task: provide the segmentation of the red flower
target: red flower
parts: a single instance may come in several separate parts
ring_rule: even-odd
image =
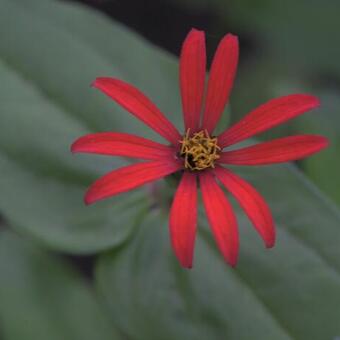
[[[137,158],[147,161],[114,170],[98,180],[88,189],[84,199],[87,204],[127,191],[179,171],[183,174],[170,211],[170,233],[173,249],[182,266],[188,268],[192,267],[197,219],[197,178],[199,181],[206,213],[216,242],[225,259],[230,265],[235,266],[237,261],[239,242],[237,223],[232,207],[217,181],[233,195],[242,207],[265,243],[266,247],[273,247],[275,240],[275,232],[273,220],[269,209],[264,200],[252,186],[221,164],[246,165],[259,165],[293,161],[317,152],[326,147],[328,142],[325,137],[314,135],[301,135],[282,138],[231,151],[224,149],[319,106],[318,98],[300,93],[271,100],[251,112],[237,123],[215,138],[213,133],[228,100],[236,72],[238,61],[238,38],[228,33],[220,43],[212,63],[205,101],[204,96],[206,64],[205,39],[204,32],[192,29],[184,42],[180,59],[180,85],[185,126],[185,132],[181,135],[175,127],[145,95],[131,85],[117,79],[101,78],[96,79],[93,86],[99,89],[167,140],[171,145],[163,145],[147,139],[123,133],[107,132],[87,135],[78,139],[72,146],[72,152],[81,152]]]

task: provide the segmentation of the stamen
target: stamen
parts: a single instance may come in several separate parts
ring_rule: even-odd
[[[190,129],[188,129],[182,141],[180,142],[181,144],[180,156],[184,158],[184,165],[186,169],[193,170],[203,170],[207,168],[214,168],[214,161],[221,157],[218,154],[221,149],[218,145],[216,137],[210,137],[207,130],[203,130],[199,132],[195,133],[190,138]]]

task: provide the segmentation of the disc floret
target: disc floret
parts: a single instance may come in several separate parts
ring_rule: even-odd
[[[189,170],[194,171],[200,171],[209,168],[214,168],[214,162],[220,158],[219,153],[221,149],[216,142],[218,142],[216,137],[211,137],[207,130],[202,130],[197,132],[190,136],[190,129],[188,129],[182,141],[180,141],[181,147],[180,151],[180,155],[184,160],[184,167]]]

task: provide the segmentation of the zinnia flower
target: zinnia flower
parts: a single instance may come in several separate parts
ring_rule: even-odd
[[[257,191],[249,183],[222,165],[261,165],[293,161],[313,154],[328,146],[327,138],[315,135],[298,135],[281,138],[234,150],[225,149],[319,106],[319,102],[316,97],[304,94],[295,94],[271,100],[252,111],[237,123],[215,137],[214,130],[228,101],[235,76],[238,62],[238,38],[230,33],[221,40],[213,60],[205,97],[206,57],[204,32],[192,29],[185,40],[181,52],[179,69],[180,73],[180,84],[185,130],[182,134],[176,128],[146,96],[133,86],[117,79],[107,78],[97,78],[93,85],[111,98],[169,142],[166,146],[141,137],[124,133],[110,132],[90,134],[76,140],[72,146],[72,152],[80,152],[136,158],[146,161],[114,170],[97,180],[86,192],[85,201],[88,204],[128,191],[179,171],[182,176],[171,207],[169,224],[172,247],[181,265],[188,268],[192,267],[197,220],[197,189],[199,184],[207,217],[217,244],[225,260],[232,266],[236,265],[239,247],[237,221],[231,205],[219,185],[223,186],[235,197],[262,238],[266,247],[273,247],[275,240],[275,232],[273,219],[267,204]]]

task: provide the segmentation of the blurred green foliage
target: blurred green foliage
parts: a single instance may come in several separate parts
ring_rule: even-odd
[[[90,340],[96,339],[109,340],[122,339],[113,327],[89,284],[68,264],[44,250],[39,249],[33,245],[8,232],[1,232],[0,237],[0,270],[1,276],[0,293],[1,305],[0,309],[1,331],[3,339],[50,340],[73,340],[77,339]]]
[[[269,251],[263,248],[258,239],[243,215],[238,214],[241,230],[241,244],[242,248],[240,262],[236,269],[231,269],[223,263],[212,239],[205,218],[200,218],[201,232],[196,243],[195,266],[191,271],[185,271],[179,267],[171,251],[168,239],[166,216],[156,213],[145,220],[133,241],[119,253],[114,251],[101,256],[97,269],[97,280],[98,286],[108,304],[117,326],[133,339],[238,339],[314,339],[333,338],[335,334],[339,334],[339,308],[340,300],[339,289],[340,279],[339,275],[340,263],[335,256],[331,260],[323,251],[321,243],[330,241],[325,239],[321,242],[306,232],[302,235],[301,229],[313,228],[311,221],[319,219],[328,225],[334,224],[329,220],[330,210],[322,216],[316,215],[303,218],[304,208],[309,211],[312,201],[319,198],[314,197],[298,207],[302,209],[300,216],[297,208],[295,214],[290,216],[288,221],[279,221],[278,236],[279,242],[273,250]],[[304,195],[314,196],[308,189],[300,187],[288,174],[285,184],[291,189],[293,184],[297,185]],[[292,205],[288,208],[286,202],[278,202],[275,211],[280,208],[293,212]],[[284,170],[289,173],[289,169],[278,169],[279,175],[273,176],[282,179]],[[273,191],[269,189],[266,193],[268,198],[274,198]],[[263,181],[262,174],[258,180]],[[315,229],[320,225],[316,222]]]
[[[241,234],[241,254],[238,269],[230,269],[218,254],[205,221],[201,216],[194,270],[181,270],[170,249],[167,233],[167,215],[155,208],[150,214],[150,192],[146,188],[88,207],[83,206],[82,197],[87,185],[97,177],[113,168],[126,164],[126,160],[89,156],[71,156],[69,146],[74,139],[88,132],[116,130],[157,138],[154,134],[105,97],[88,86],[98,75],[113,76],[129,81],[149,95],[176,125],[182,128],[176,59],[125,28],[86,8],[50,0],[0,0],[0,114],[0,211],[12,231],[0,231],[0,336],[6,340],[103,339],[250,339],[333,339],[340,335],[340,259],[338,246],[340,242],[340,212],[294,165],[235,170],[256,185],[270,204],[278,226],[278,245],[270,251],[266,250],[242,212],[237,210]],[[332,51],[320,37],[316,48],[309,39],[318,32],[310,27],[317,14],[336,11],[332,0],[318,12],[313,7],[319,1],[274,5],[275,1],[234,1],[224,13],[225,1],[202,2],[186,0],[186,6],[198,6],[197,11],[207,7],[218,14],[220,27],[233,16],[233,23],[241,31],[251,32],[262,43],[256,58],[245,59],[239,73],[239,79],[233,94],[232,121],[265,99],[299,90],[320,93],[326,104],[321,111],[309,114],[284,128],[275,130],[275,135],[294,131],[323,133],[331,138],[333,146],[330,150],[303,163],[302,167],[332,198],[337,198],[339,132],[337,87],[321,81],[328,71],[337,76],[335,62],[325,62]],[[89,283],[65,260],[50,250],[73,254],[94,254],[96,261],[94,282]],[[293,34],[284,30],[289,25],[301,28],[290,44]],[[323,29],[329,30],[335,21],[333,12]],[[305,50],[306,63],[300,55]],[[275,17],[287,14],[286,20]],[[308,7],[310,15],[301,12]],[[300,35],[307,41],[302,46]]]

